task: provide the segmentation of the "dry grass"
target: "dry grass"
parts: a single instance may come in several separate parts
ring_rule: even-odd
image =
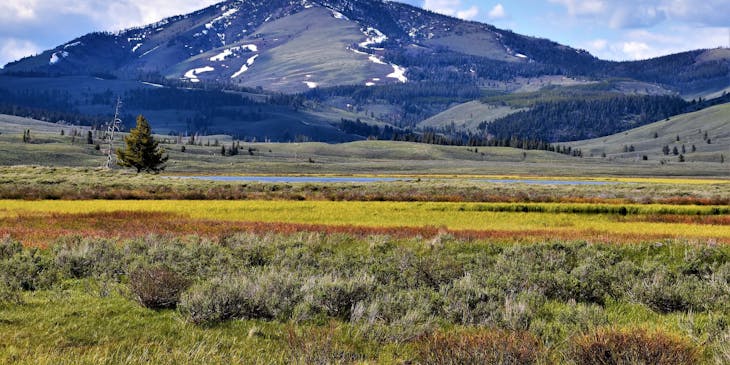
[[[621,329],[605,328],[588,335],[575,337],[572,342],[571,357],[577,365],[604,365],[615,364],[638,365],[642,364],[651,365],[688,365],[697,364],[700,360],[701,350],[686,339],[676,335],[656,330],[652,331],[642,328],[631,328]]]
[[[466,364],[493,364],[498,365],[515,364],[522,364],[526,365],[546,363],[545,351],[540,341],[532,334],[525,332],[515,332],[499,330],[482,330],[477,332],[461,333],[437,333],[424,338],[416,345],[417,363],[422,364],[441,365]]]

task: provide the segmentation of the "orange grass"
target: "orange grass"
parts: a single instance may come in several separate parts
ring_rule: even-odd
[[[22,213],[15,217],[0,219],[0,237],[9,236],[22,242],[27,246],[46,247],[62,237],[116,238],[128,239],[153,235],[195,235],[216,239],[243,232],[259,234],[293,234],[301,232],[317,232],[331,234],[347,234],[355,236],[387,235],[398,238],[422,237],[427,238],[443,237],[449,235],[461,240],[493,240],[509,242],[523,241],[530,242],[557,240],[581,240],[606,243],[626,243],[662,240],[668,237],[658,234],[632,234],[610,233],[588,230],[554,230],[550,229],[515,231],[505,230],[453,230],[442,227],[427,226],[421,227],[379,227],[271,222],[255,222],[197,219],[166,212],[147,212],[115,211],[80,214],[56,213]],[[703,218],[691,216],[681,218],[696,219]],[[726,217],[704,217],[708,219],[716,218],[721,219]]]

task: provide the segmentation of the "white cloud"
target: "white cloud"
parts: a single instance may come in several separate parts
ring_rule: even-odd
[[[2,67],[9,62],[15,61],[30,55],[36,54],[40,52],[40,48],[34,43],[30,41],[12,38],[0,38],[0,67]]]
[[[666,33],[653,32],[646,30],[632,30],[621,32],[615,40],[607,41],[601,39],[589,42],[585,46],[591,53],[603,59],[616,60],[636,60],[652,58],[687,51],[693,49],[709,49],[727,45],[727,28],[703,27],[697,28],[683,25],[669,28]]]
[[[446,15],[469,20],[474,18],[479,14],[479,9],[476,5],[469,8],[465,8],[461,0],[424,0],[423,8]]]
[[[604,1],[598,0],[548,0],[552,3],[560,4],[566,7],[570,15],[574,16],[591,15],[597,15],[603,13],[606,9],[606,5]]]
[[[468,9],[460,11],[457,12],[456,16],[459,18],[469,20],[474,19],[479,13],[479,8],[475,6],[473,6]]]
[[[643,0],[639,1],[635,0],[547,0],[551,3],[562,5],[570,16],[588,18],[592,21],[608,25],[615,29],[636,28],[650,27],[666,21],[690,22],[696,24],[706,26],[726,26],[730,25],[727,14],[730,13],[730,1],[724,0]]]
[[[115,30],[148,24],[170,16],[187,13],[216,3],[221,0],[118,0],[114,1],[100,0],[4,0],[0,5],[0,21],[11,24],[20,24],[35,21],[40,22],[46,19],[72,15],[85,17],[98,26],[98,30]]]
[[[621,45],[621,49],[622,53],[628,56],[633,59],[644,59],[652,57],[652,49],[647,43],[641,42],[632,41],[630,42],[625,42]]]
[[[605,50],[608,45],[608,41],[604,39],[597,39],[588,43],[588,44],[587,48],[590,52],[595,53]]]
[[[503,19],[507,17],[507,15],[506,11],[504,7],[501,3],[499,3],[492,8],[488,14],[488,18],[492,20],[496,20]]]
[[[37,16],[35,9],[38,5],[36,0],[4,0],[0,5],[0,20],[7,21],[19,21],[33,19]]]

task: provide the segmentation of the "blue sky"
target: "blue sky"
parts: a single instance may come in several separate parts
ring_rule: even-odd
[[[485,22],[523,34],[551,39],[573,47],[585,49],[603,59],[622,60],[642,59],[699,48],[711,48],[730,45],[730,0],[492,0],[403,0],[408,3],[442,13],[466,19]],[[0,65],[56,46],[88,32],[99,30],[115,30],[151,23],[164,17],[189,12],[221,1],[219,0],[4,0],[0,4]]]

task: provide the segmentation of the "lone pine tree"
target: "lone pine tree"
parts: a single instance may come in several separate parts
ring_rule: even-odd
[[[165,164],[170,156],[164,155],[164,150],[159,147],[159,143],[152,136],[150,125],[144,116],[140,115],[137,119],[137,123],[135,128],[131,129],[130,134],[124,138],[126,149],[116,151],[119,166],[136,168],[138,173],[142,171],[158,173],[166,168]]]

